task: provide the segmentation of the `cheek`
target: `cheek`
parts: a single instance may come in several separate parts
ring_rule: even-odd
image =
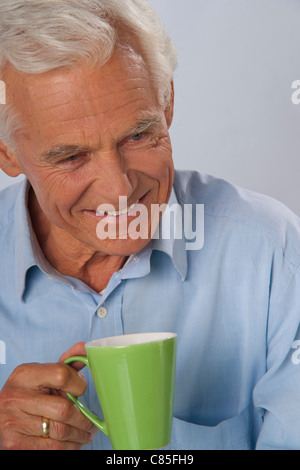
[[[128,159],[128,166],[159,182],[160,184],[167,183],[169,179],[173,180],[174,169],[172,155],[172,146],[169,137],[165,137],[158,141],[155,146],[150,147],[133,152],[130,157],[130,162]]]
[[[172,154],[172,149],[171,145],[170,140],[166,138],[160,143],[159,150],[152,155],[148,162],[148,170],[150,175],[151,173],[152,178],[156,179],[159,185],[159,191],[163,202],[170,197],[173,184],[174,174],[174,168]]]
[[[77,178],[69,175],[68,176],[60,174],[57,172],[49,172],[49,170],[41,169],[35,173],[37,174],[32,175],[32,179],[29,178],[38,200],[44,212],[49,214],[51,211],[60,212],[68,211],[69,212],[77,201],[84,190],[81,187]]]

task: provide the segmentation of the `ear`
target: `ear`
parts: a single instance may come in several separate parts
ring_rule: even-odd
[[[15,177],[23,173],[16,156],[16,153],[9,149],[6,144],[2,141],[0,141],[0,167],[8,176]]]
[[[172,80],[171,85],[171,93],[170,100],[165,110],[165,116],[168,127],[169,129],[171,125],[173,120],[174,110],[174,83]]]

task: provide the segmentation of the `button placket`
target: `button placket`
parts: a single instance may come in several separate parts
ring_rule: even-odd
[[[101,319],[107,318],[106,317],[108,313],[107,308],[104,306],[102,306],[98,308],[96,314],[97,312],[97,316]]]

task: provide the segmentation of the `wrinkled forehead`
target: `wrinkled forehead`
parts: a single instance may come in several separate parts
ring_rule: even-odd
[[[11,67],[6,68],[5,76],[7,101],[24,117],[25,122],[44,119],[48,116],[50,120],[62,117],[68,112],[80,119],[86,111],[86,106],[90,107],[89,113],[99,112],[101,104],[101,113],[109,113],[115,99],[122,100],[139,99],[138,93],[145,93],[149,96],[153,94],[153,100],[156,101],[147,67],[142,57],[131,50],[122,50],[116,52],[106,64],[98,68],[87,63],[71,68],[57,69],[38,75],[19,72]]]
[[[71,68],[64,68],[56,69],[40,74],[31,74],[20,72],[10,65],[7,66],[4,74],[4,78],[7,90],[7,99],[10,101],[17,101],[21,96],[28,102],[37,103],[41,96],[48,96],[52,94],[57,90],[61,93],[63,91],[67,93],[69,90],[69,95],[78,93],[79,95],[89,90],[87,86],[92,82],[100,87],[104,85],[110,92],[119,91],[122,87],[122,83],[127,80],[138,80],[142,78],[150,81],[150,76],[146,65],[142,57],[131,49],[119,48],[121,49],[116,51],[108,62],[99,68],[87,62],[79,64]]]
[[[19,113],[25,125],[24,134],[36,141],[44,139],[55,142],[62,141],[73,143],[88,140],[90,144],[96,132],[113,132],[128,121],[132,124],[148,111],[152,111],[157,105],[156,94],[153,88],[146,65],[140,56],[131,51],[114,53],[112,58],[103,66],[99,68],[86,64],[70,69],[58,69],[39,75],[33,75],[20,73],[12,69],[7,71],[6,75],[7,93],[8,100]]]

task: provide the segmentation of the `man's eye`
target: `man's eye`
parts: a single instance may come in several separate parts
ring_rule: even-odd
[[[131,137],[131,140],[136,142],[141,140],[144,136],[146,134],[140,133],[137,134]]]
[[[72,155],[72,156],[68,157],[62,161],[66,162],[70,162],[75,161],[78,157],[79,159],[79,155],[77,154],[76,155]]]
[[[66,164],[64,165],[70,164],[78,160],[79,162],[82,155],[80,154],[75,154],[61,160],[59,163],[63,165]]]

